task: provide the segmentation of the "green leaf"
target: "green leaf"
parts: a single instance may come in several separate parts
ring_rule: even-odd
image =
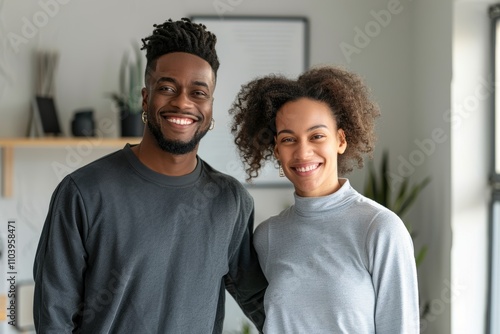
[[[399,191],[394,203],[392,210],[401,217],[400,211],[401,205],[405,202],[407,195],[407,191],[409,182],[409,178],[405,178],[402,183],[399,189]]]
[[[381,168],[381,187],[380,204],[384,205],[384,206],[389,208],[390,206],[390,188],[388,176],[388,167],[389,159],[388,152],[384,150],[383,154]]]
[[[375,170],[372,162],[370,161],[369,165],[368,166],[368,174],[367,179],[365,183],[364,192],[365,196],[371,199],[376,200],[377,186],[376,182],[377,183]]]
[[[423,245],[418,252],[415,258],[416,262],[416,266],[419,267],[419,266],[422,262],[426,256],[428,249],[427,245]]]
[[[399,209],[400,214],[402,217],[415,201],[417,197],[426,185],[430,182],[430,178],[425,178],[421,183],[414,186],[413,187],[408,195],[401,205]]]
[[[119,75],[119,91],[120,95],[125,96],[127,95],[127,91],[126,86],[127,88],[128,75],[127,71],[129,59],[129,57],[128,53],[124,53],[121,61]]]
[[[374,200],[397,214],[401,219],[407,211],[415,202],[418,196],[430,181],[429,177],[411,187],[409,178],[402,178],[401,184],[397,187],[391,188],[389,169],[389,153],[384,150],[382,157],[379,174],[376,170],[372,161],[368,165],[368,173],[364,187],[364,195]],[[415,259],[418,267],[426,256],[428,248],[424,245],[416,254]],[[416,234],[412,229],[411,223],[404,223],[409,232],[413,240],[416,236]],[[397,194],[396,198],[392,199],[392,194]]]

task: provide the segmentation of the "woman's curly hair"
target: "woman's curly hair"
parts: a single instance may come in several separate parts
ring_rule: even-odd
[[[355,167],[359,168],[363,167],[363,155],[371,156],[373,151],[376,138],[375,133],[375,120],[380,114],[377,104],[372,101],[368,89],[358,75],[337,67],[324,66],[310,69],[299,76],[297,80],[292,80],[280,75],[270,75],[256,79],[242,86],[229,112],[233,117],[231,132],[235,137],[235,141],[245,165],[247,174],[247,182],[258,175],[265,162],[273,159],[274,152],[276,129],[275,122],[277,112],[285,103],[297,100],[301,98],[307,98],[325,103],[329,106],[338,128],[344,131],[347,143],[347,147],[345,153],[338,156],[338,169],[339,175],[344,175],[352,171]]]

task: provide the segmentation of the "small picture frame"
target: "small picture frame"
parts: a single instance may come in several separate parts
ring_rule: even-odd
[[[53,97],[36,96],[33,100],[33,111],[31,123],[30,128],[30,135],[35,136],[61,136],[62,134],[57,111]]]

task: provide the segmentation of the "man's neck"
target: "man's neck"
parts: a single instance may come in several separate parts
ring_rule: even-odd
[[[131,148],[133,152],[141,162],[149,168],[158,173],[170,176],[182,176],[193,172],[197,164],[197,148],[191,152],[181,155],[172,154],[161,149],[154,138],[144,136],[140,144],[139,144]]]

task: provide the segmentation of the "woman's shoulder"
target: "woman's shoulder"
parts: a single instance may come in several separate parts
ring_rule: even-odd
[[[272,229],[279,228],[289,220],[292,209],[292,207],[290,207],[285,209],[276,215],[271,216],[263,221],[257,225],[256,229],[256,233],[262,233],[265,231],[269,231],[272,227]]]

